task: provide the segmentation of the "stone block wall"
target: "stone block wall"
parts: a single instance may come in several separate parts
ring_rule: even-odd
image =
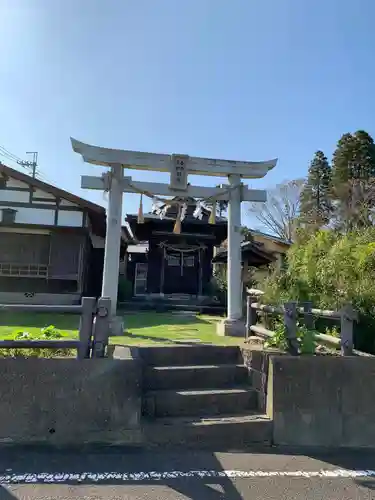
[[[92,359],[88,360],[27,358],[29,359],[0,359],[0,443],[48,443],[56,445],[79,445],[97,443],[124,444],[132,444],[141,441],[140,420],[141,398],[141,370],[138,362],[132,359]]]

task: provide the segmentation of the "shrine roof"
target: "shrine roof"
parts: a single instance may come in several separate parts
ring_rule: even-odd
[[[246,241],[241,243],[241,257],[242,261],[247,261],[249,266],[258,267],[269,264],[276,260],[275,256],[272,253],[265,250],[258,244],[252,241]],[[216,255],[213,259],[213,263],[226,263],[228,258],[228,253],[227,249],[223,249],[218,251]]]
[[[159,222],[168,221],[175,221],[177,217],[167,216],[160,217],[160,215],[151,213],[146,213],[143,217],[145,221],[161,221]],[[200,219],[187,215],[184,220],[185,222],[201,224],[209,224],[207,216],[203,219]],[[138,219],[138,214],[126,214],[126,219],[130,224]],[[216,217],[215,224],[225,225],[227,224],[227,220],[223,218]]]
[[[171,199],[172,205],[166,203],[158,205],[159,211],[166,208],[165,215],[161,216],[155,209],[150,212],[146,213],[143,217],[145,221],[149,220],[150,221],[172,221],[176,220],[178,213],[178,205],[172,203],[174,202],[186,202],[186,209],[185,216],[183,220],[190,223],[207,224],[211,213],[211,209],[203,205],[201,207],[201,218],[194,217],[194,213],[197,207],[197,201],[193,198],[190,197],[187,199],[180,197],[175,197]],[[215,219],[215,223],[220,224],[227,224],[227,219],[216,215]],[[138,219],[138,214],[127,214],[126,220],[130,222],[134,222],[134,219]]]

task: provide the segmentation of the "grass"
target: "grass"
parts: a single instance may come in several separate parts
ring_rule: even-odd
[[[78,338],[79,316],[74,314],[60,314],[21,312],[16,313],[5,311],[0,311],[0,339],[12,339],[17,331],[26,331],[33,335],[40,334],[40,329],[53,324],[58,329],[64,338],[70,339],[74,339]]]
[[[112,338],[112,343],[131,345],[155,345],[188,343],[225,344],[234,344],[238,343],[238,339],[225,337],[221,337],[216,334],[216,325],[222,318],[215,316],[200,315],[190,316],[179,314],[146,312],[142,312],[137,314],[124,315],[125,335],[121,337]]]
[[[178,314],[149,312],[140,311],[135,313],[127,313],[123,315],[125,330],[123,336],[112,338],[110,343],[135,346],[140,345],[166,345],[186,343],[202,343],[223,345],[228,344],[238,344],[242,340],[237,338],[221,337],[216,334],[216,325],[222,318],[215,316],[200,315],[192,316]],[[71,314],[25,313],[14,313],[4,311],[0,313],[0,339],[12,339],[16,331],[26,331],[33,335],[39,334],[41,328],[52,325],[61,332],[62,336],[67,339],[74,339],[78,338],[79,316]]]

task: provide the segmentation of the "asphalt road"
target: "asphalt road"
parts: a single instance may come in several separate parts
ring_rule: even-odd
[[[375,499],[375,454],[362,452],[356,453],[307,453],[303,454],[283,453],[274,449],[263,453],[220,453],[183,451],[169,452],[133,450],[99,451],[63,451],[57,452],[8,448],[0,450],[0,500],[23,499],[56,500],[69,499],[112,500],[117,499],[168,500],[172,499],[217,500],[221,499],[232,500],[246,499],[253,500],[340,500]]]

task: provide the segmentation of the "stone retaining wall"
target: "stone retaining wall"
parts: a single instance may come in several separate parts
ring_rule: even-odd
[[[375,448],[375,359],[358,357],[305,356],[298,357],[283,356],[271,356],[269,366],[267,397],[267,413],[273,420],[273,440],[275,445],[339,447],[366,447]]]
[[[0,359],[0,443],[45,443],[69,445],[96,443],[124,444],[135,443],[141,441],[140,422],[141,395],[140,391],[141,377],[139,363],[132,359],[93,359],[89,360],[28,358],[30,359]]]

